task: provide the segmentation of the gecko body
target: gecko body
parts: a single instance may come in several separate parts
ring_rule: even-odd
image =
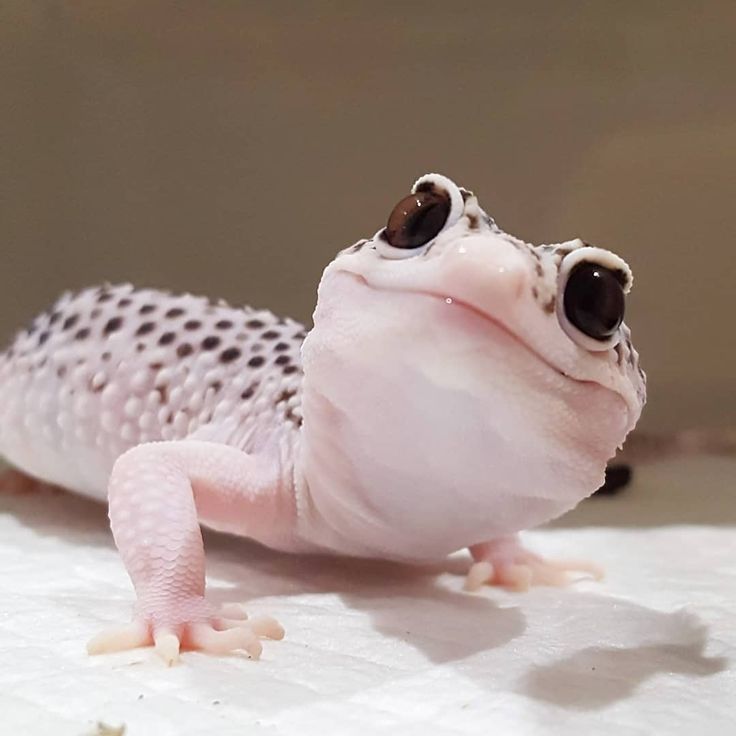
[[[536,247],[503,232],[480,207],[474,195],[435,173],[420,178],[377,234],[341,251],[322,276],[312,330],[267,312],[124,285],[102,287],[64,296],[22,332],[0,358],[0,453],[25,473],[109,503],[112,531],[139,598],[131,624],[96,637],[89,650],[106,651],[151,643],[171,662],[182,645],[218,653],[241,647],[257,657],[262,636],[277,638],[283,633],[273,620],[232,619],[238,612],[217,610],[205,597],[204,555],[199,524],[252,537],[272,547],[297,553],[319,551],[411,561],[432,560],[468,546],[475,560],[468,577],[469,589],[488,582],[512,585],[559,582],[565,569],[586,569],[585,565],[560,566],[537,557],[520,546],[515,533],[563,514],[601,485],[606,464],[636,423],[645,400],[645,380],[622,313],[632,278],[627,264],[613,253],[578,241]]]

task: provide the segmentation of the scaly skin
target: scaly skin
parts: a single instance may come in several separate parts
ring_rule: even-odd
[[[475,557],[466,586],[473,590],[488,582],[519,588],[563,582],[565,570],[597,571],[585,563],[549,563],[521,548],[515,533],[563,513],[600,486],[606,463],[636,423],[645,399],[644,379],[625,324],[603,341],[575,331],[561,304],[567,276],[577,261],[592,262],[614,272],[626,291],[632,282],[628,266],[612,253],[574,241],[553,246],[532,246],[502,232],[479,207],[475,197],[443,177],[430,175],[418,181],[418,191],[431,191],[447,209],[429,240],[407,249],[391,246],[385,230],[341,252],[322,276],[313,331],[265,312],[129,286],[105,286],[65,296],[17,337],[0,359],[0,453],[26,474],[101,500],[108,498],[112,531],[139,598],[131,624],[96,637],[88,648],[95,653],[153,643],[168,663],[176,661],[181,646],[219,653],[241,648],[257,658],[261,637],[280,638],[284,632],[273,619],[248,620],[240,609],[218,610],[206,600],[204,556],[199,524],[254,538],[272,547],[292,552],[325,551],[412,561],[433,559],[467,546]]]

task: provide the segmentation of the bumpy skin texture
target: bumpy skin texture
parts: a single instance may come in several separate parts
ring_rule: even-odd
[[[578,261],[597,263],[618,274],[627,291],[632,280],[628,266],[615,255],[577,241],[534,247],[501,231],[480,208],[474,196],[443,177],[429,174],[418,181],[414,190],[436,192],[449,203],[445,225],[425,243],[408,251],[392,247],[383,230],[339,253],[322,278],[313,331],[265,312],[123,285],[106,286],[63,297],[20,334],[0,359],[0,454],[29,475],[102,500],[108,496],[112,531],[139,598],[131,624],[93,639],[89,651],[98,652],[153,643],[168,662],[176,661],[180,645],[220,653],[239,647],[258,657],[261,636],[278,638],[284,633],[272,619],[249,621],[239,609],[217,610],[205,599],[204,553],[198,524],[250,536],[272,547],[295,552],[325,551],[412,561],[433,559],[467,546],[475,559],[466,584],[472,590],[489,581],[517,588],[562,582],[566,569],[597,573],[588,563],[550,563],[522,549],[515,534],[567,511],[601,484],[605,465],[637,421],[646,396],[643,376],[625,324],[604,344],[572,330],[560,306],[568,272]]]

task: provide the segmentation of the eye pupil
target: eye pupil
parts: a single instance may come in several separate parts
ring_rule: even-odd
[[[614,272],[601,266],[590,263],[581,263],[573,269],[566,283],[564,297],[564,310],[569,321],[583,333],[597,340],[605,340],[616,332],[623,320],[625,307],[625,301],[623,287]]]
[[[403,199],[396,205],[389,218],[385,231],[385,236],[389,244],[397,248],[410,249],[419,247],[427,243],[439,234],[446,222],[451,208],[450,198],[447,194],[433,190],[416,192]]]

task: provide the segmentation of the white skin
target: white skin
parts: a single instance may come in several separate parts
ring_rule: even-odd
[[[305,341],[299,324],[262,312],[125,286],[103,288],[65,296],[16,340],[0,360],[0,453],[24,473],[96,498],[108,498],[112,532],[138,596],[132,623],[96,637],[88,647],[93,653],[153,644],[167,662],[175,662],[181,646],[219,653],[241,648],[257,658],[261,637],[280,638],[284,632],[273,619],[248,620],[237,606],[218,610],[206,600],[204,554],[199,524],[251,537],[275,548],[300,553],[317,551],[409,561],[433,560],[468,546],[474,559],[465,586],[472,590],[488,582],[523,589],[532,584],[561,584],[569,571],[597,572],[586,563],[545,561],[522,548],[516,533],[565,513],[602,484],[606,464],[638,420],[645,398],[644,377],[624,323],[604,339],[584,334],[567,318],[562,297],[573,266],[591,262],[616,273],[625,292],[632,284],[629,268],[618,256],[578,241],[534,247],[502,232],[480,208],[474,196],[438,174],[418,180],[414,190],[430,190],[450,203],[440,231],[416,248],[390,246],[384,231],[341,252],[323,273],[312,330]]]

